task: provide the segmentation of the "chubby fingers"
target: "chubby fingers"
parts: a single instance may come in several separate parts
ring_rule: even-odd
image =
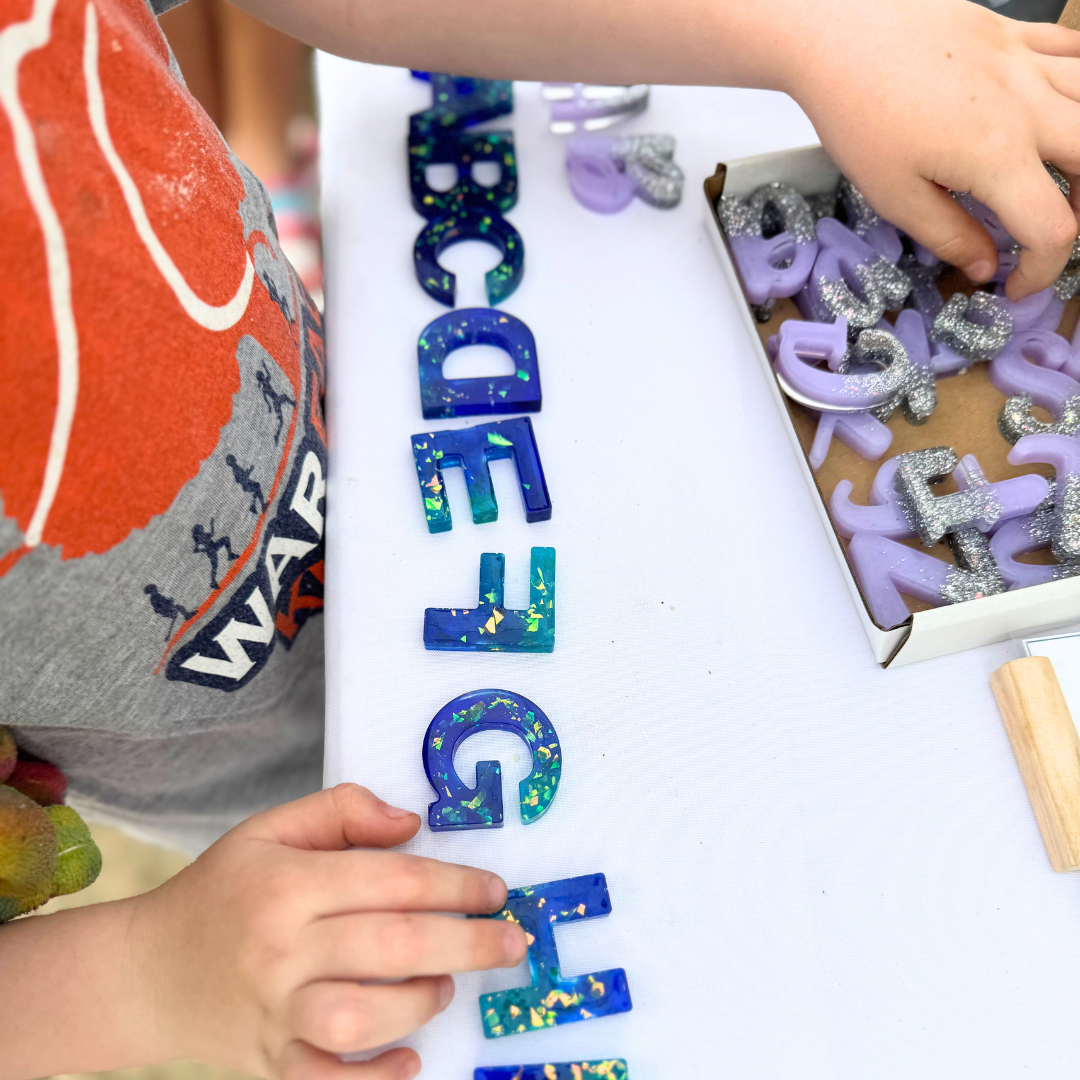
[[[374,912],[330,917],[311,923],[305,931],[297,982],[304,983],[328,979],[375,980],[400,979],[515,966],[526,957],[527,937],[518,925],[501,919],[464,919],[447,916],[417,913]]]
[[[406,854],[377,851],[347,851],[316,853],[296,853],[293,859],[310,891],[313,916],[326,916],[357,911],[439,911],[469,914],[489,914],[499,910],[506,901],[506,885],[496,874],[480,869]]]
[[[890,192],[888,200],[882,199],[880,210],[890,221],[931,251],[943,261],[960,268],[974,281],[981,283],[989,279],[997,268],[998,255],[994,243],[986,229],[955,201],[946,189],[921,176],[915,176],[902,192]],[[877,205],[871,192],[871,204]]]
[[[1080,32],[1050,23],[1021,23],[1015,29],[1019,31],[1024,41],[1032,50],[1045,56],[1062,57],[1080,57]]]
[[[1072,208],[1038,158],[1034,156],[1031,161],[999,177],[987,191],[973,193],[996,212],[1002,224],[1022,247],[1017,267],[1009,277],[1005,287],[1008,298],[1015,301],[1049,286],[1063,271],[1078,232],[1077,218]]]
[[[403,1038],[423,1025],[445,1009],[454,996],[454,981],[447,975],[376,986],[367,986],[341,981],[322,981],[306,985],[293,994],[288,1007],[288,1027],[295,1037],[320,1050],[341,1054],[365,1051]]]
[[[411,1080],[419,1073],[421,1065],[419,1054],[408,1048],[394,1048],[366,1062],[342,1062],[336,1055],[300,1041],[288,1043],[276,1061],[274,1073],[282,1080]]]
[[[369,790],[356,784],[343,783],[255,815],[240,827],[250,836],[305,850],[340,850],[355,846],[387,848],[403,843],[417,833],[421,822],[415,813],[389,805]]]

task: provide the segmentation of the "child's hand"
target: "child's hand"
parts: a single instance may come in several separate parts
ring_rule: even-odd
[[[1079,227],[1072,210],[1040,163],[1048,159],[1071,179],[1080,169],[1080,33],[1054,26],[1012,21],[967,0],[695,0],[614,5],[608,0],[547,0],[539,6],[487,0],[236,0],[259,17],[321,49],[372,62],[498,78],[565,80],[617,84],[644,82],[760,87],[787,91],[803,106],[835,161],[882,215],[979,282],[992,277],[998,256],[987,232],[951,200],[947,190],[968,191],[997,212],[1003,224],[1026,249],[1007,285],[1013,300],[1049,285],[1063,268]]]
[[[813,34],[803,34],[799,60],[785,86],[806,110],[832,157],[881,214],[976,281],[986,281],[996,269],[998,255],[986,231],[952,200],[946,190],[968,191],[993,209],[1024,250],[1006,288],[1013,300],[1048,286],[1063,269],[1078,231],[1076,215],[1040,162],[1050,160],[1073,181],[1080,164],[1080,33],[1053,26],[1012,21],[966,0],[835,0],[817,5],[820,20]],[[1073,182],[1072,207],[1080,206],[1080,191]]]
[[[476,869],[380,850],[348,850],[352,845],[386,849],[410,839],[421,825],[417,815],[388,806],[362,787],[343,785],[253,817],[227,834],[194,863],[162,887],[138,899],[131,930],[157,994],[155,1013],[159,1042],[171,1056],[198,1058],[260,1075],[301,1080],[409,1080],[421,1067],[417,1053],[404,1047],[391,1050],[366,1063],[344,1064],[335,1055],[377,1047],[406,1036],[445,1008],[455,992],[449,973],[518,965],[526,954],[525,935],[507,922],[457,918],[432,912],[479,914],[500,910],[507,890],[498,876]]]

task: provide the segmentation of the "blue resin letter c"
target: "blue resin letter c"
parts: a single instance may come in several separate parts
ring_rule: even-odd
[[[483,760],[476,765],[476,788],[469,788],[454,769],[454,755],[459,745],[471,735],[487,730],[502,730],[518,735],[531,750],[533,771],[519,786],[521,820],[525,825],[535,821],[547,811],[556,793],[561,773],[561,750],[557,734],[545,714],[532,702],[522,696],[499,690],[481,690],[459,696],[440,709],[431,722],[424,738],[423,759],[425,774],[439,798],[429,806],[429,826],[434,831],[500,827],[504,824],[500,762]]]
[[[462,207],[429,220],[414,242],[414,269],[418,282],[428,295],[449,307],[454,307],[456,292],[456,275],[442,267],[438,261],[444,249],[466,240],[484,241],[497,248],[502,256],[500,263],[485,274],[486,293],[490,304],[495,305],[510,296],[520,284],[524,271],[524,245],[521,236],[511,223],[493,210]]]

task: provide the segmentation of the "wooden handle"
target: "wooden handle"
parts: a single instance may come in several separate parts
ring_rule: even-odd
[[[1030,798],[1051,863],[1057,872],[1067,872],[1080,869],[1080,739],[1050,660],[1046,657],[1032,656],[1005,663],[991,675],[991,684]]]
[[[1058,21],[1058,24],[1067,28],[1075,30],[1080,30],[1080,0],[1068,0],[1064,9]]]

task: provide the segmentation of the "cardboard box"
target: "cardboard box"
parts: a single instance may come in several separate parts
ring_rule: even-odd
[[[840,478],[853,482],[852,501],[868,502],[868,490],[881,462],[866,462],[836,439],[816,476],[806,456],[817,424],[801,407],[788,401],[779,388],[764,344],[785,319],[801,317],[792,300],[779,300],[769,323],[758,323],[748,302],[741,305],[748,334],[775,403],[787,419],[787,430],[861,619],[876,659],[885,667],[899,666],[1007,639],[1017,633],[1080,619],[1080,578],[1066,579],[955,605],[933,608],[907,596],[912,615],[898,627],[883,627],[873,621],[845,553],[845,542],[834,529],[826,504]],[[938,407],[925,426],[908,425],[899,409],[889,422],[895,438],[884,459],[898,453],[940,445],[951,445],[959,457],[974,453],[991,482],[1034,470],[1052,476],[1049,467],[1012,467],[1005,458],[1011,448],[997,430],[997,417],[1006,398],[989,383],[986,364],[976,364],[964,374],[938,381]],[[722,194],[745,197],[763,184],[776,181],[791,185],[806,196],[833,191],[841,173],[820,145],[722,163],[704,185],[707,206],[706,225],[732,289],[742,298],[742,288],[716,208]],[[956,270],[943,278],[943,293],[972,290],[971,283]],[[1080,307],[1075,300],[1067,308],[1060,330],[1071,335]],[[947,545],[938,544],[932,554],[951,561]],[[1038,553],[1029,559],[1049,558],[1048,554]],[[940,490],[953,490],[950,479]]]

